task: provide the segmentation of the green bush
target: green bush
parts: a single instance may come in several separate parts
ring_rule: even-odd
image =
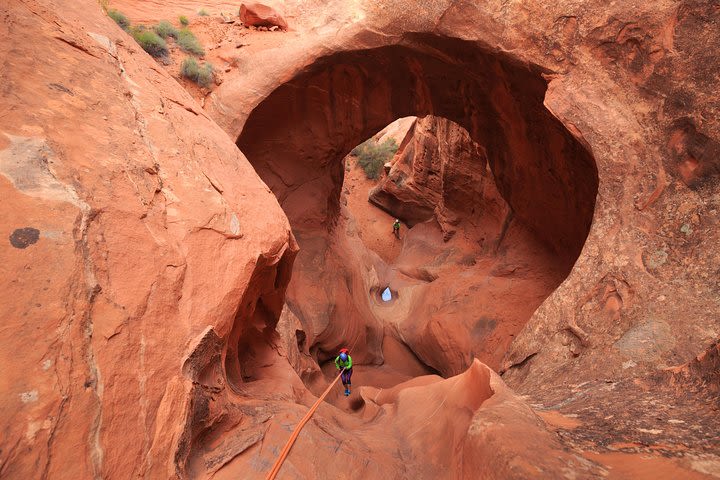
[[[165,39],[169,37],[177,38],[179,32],[168,20],[164,20],[154,27],[155,32],[161,37]]]
[[[183,28],[178,32],[177,41],[178,46],[184,51],[198,55],[204,55],[204,50],[198,39],[195,36],[189,29]]]
[[[198,16],[209,16],[209,13],[204,9],[200,9],[198,12]]]
[[[122,29],[127,31],[130,27],[131,23],[127,16],[115,9],[112,9],[107,11],[108,16],[116,22]]]
[[[210,63],[204,62],[202,66],[192,57],[188,57],[182,62],[181,69],[181,73],[183,77],[187,78],[201,86],[206,88],[210,86],[214,78],[213,68]]]
[[[160,57],[166,55],[168,52],[167,44],[161,37],[152,30],[148,30],[143,27],[140,27],[132,29],[131,33],[136,42],[149,54],[154,57]]]
[[[372,138],[353,149],[351,153],[357,157],[357,162],[364,171],[368,179],[378,179],[385,163],[391,159],[398,150],[398,146],[394,139],[390,138],[379,144]]]
[[[189,20],[186,16],[182,15],[180,17],[179,15],[179,20],[180,24],[184,27],[187,27],[189,24]]]

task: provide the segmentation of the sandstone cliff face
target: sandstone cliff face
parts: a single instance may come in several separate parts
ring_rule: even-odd
[[[400,218],[410,227],[434,218],[438,221],[446,237],[452,236],[461,218],[486,233],[487,237],[497,241],[503,224],[508,223],[511,210],[498,191],[482,147],[471,140],[466,130],[447,120],[430,116],[417,120],[407,134],[395,159],[389,174],[370,194],[370,202]]]
[[[2,369],[2,476],[9,478],[169,478],[182,475],[184,460],[192,448],[208,393],[196,382],[209,376],[223,384],[235,381],[237,334],[254,323],[264,323],[257,311],[278,308],[296,246],[278,203],[233,144],[192,99],[92,2],[8,2],[2,5],[3,114],[0,123],[0,187],[3,200],[2,287],[0,297],[3,312]]]
[[[419,7],[402,2],[385,2],[382,8],[366,4],[339,36],[304,44],[302,53],[289,49],[286,76],[244,75],[216,92],[208,109],[228,131],[239,134],[239,143],[288,212],[296,205],[289,193],[311,188],[323,202],[337,197],[339,159],[351,147],[396,117],[431,113],[457,121],[484,150],[501,195],[520,220],[563,254],[583,244],[585,231],[590,233],[568,279],[545,301],[505,354],[504,378],[519,391],[532,393],[545,408],[565,405],[568,413],[588,407],[580,402],[562,402],[577,395],[598,398],[593,410],[597,416],[607,400],[603,385],[615,385],[624,396],[639,395],[631,380],[663,367],[683,363],[703,351],[718,336],[716,274],[719,253],[710,245],[717,242],[717,176],[713,158],[718,136],[717,99],[707,93],[709,80],[718,74],[718,59],[708,57],[705,41],[713,42],[717,12],[715,2],[669,2],[640,6],[626,3],[569,5],[564,3],[493,6],[450,1]],[[691,438],[703,449],[716,449],[707,428],[697,438],[687,427],[666,427],[663,440],[641,432],[654,430],[648,405],[654,401],[651,394],[644,404],[622,406],[629,414],[610,428],[584,418],[590,425],[576,435],[600,439],[604,427],[614,439],[647,444]],[[335,203],[312,204],[312,214],[288,215],[292,224],[330,226],[337,213]],[[246,107],[231,115],[226,108],[238,100],[240,85],[270,92],[251,113]],[[285,104],[286,119],[272,125],[268,118]],[[596,197],[592,189],[593,164],[600,180]],[[339,8],[336,18],[353,15],[353,7]],[[541,116],[546,107],[562,127]],[[591,209],[595,199],[592,226],[582,220]],[[713,417],[711,411],[701,408],[704,421]],[[314,165],[312,169],[296,173],[299,165]],[[402,33],[429,31],[426,36]],[[302,145],[318,145],[312,152]],[[443,37],[463,39],[458,44]],[[271,158],[271,148],[282,153]]]
[[[463,371],[477,358],[494,368],[498,368],[504,352],[534,311],[567,274],[574,258],[572,251],[559,255],[515,215],[500,193],[482,147],[470,139],[468,132],[455,123],[436,117],[429,116],[415,121],[408,130],[393,161],[389,174],[370,193],[370,201],[396,217],[402,218],[410,229],[402,234],[402,247],[398,257],[390,259],[380,251],[387,264],[374,261],[375,277],[366,286],[377,300],[371,303],[375,315],[397,336],[396,340],[405,345],[432,370],[451,376]],[[379,303],[379,293],[387,284],[395,298],[390,304]],[[346,262],[332,266],[332,271],[342,271]],[[308,284],[296,277],[291,284]],[[354,296],[365,297],[361,288]],[[350,264],[364,263],[360,257]],[[344,161],[353,162],[353,156]]]
[[[598,477],[608,475],[606,459],[586,453],[608,448],[686,456],[672,463],[683,479],[718,472],[715,347],[707,348],[720,334],[718,191],[719,102],[713,86],[720,69],[717,1],[480,3],[455,0],[366,2],[288,3],[290,28],[263,51],[223,46],[209,55],[237,66],[201,107],[90,1],[12,0],[2,5],[3,108],[0,112],[0,183],[4,234],[2,303],[4,323],[0,361],[3,367],[1,475],[11,478],[262,478],[324,379],[320,369],[338,345],[353,342],[361,368],[403,357],[416,376],[433,370],[451,379],[429,374],[392,387],[361,387],[341,409],[326,403],[304,433],[282,471],[292,478],[323,478],[344,471],[366,477],[461,478]],[[402,255],[390,266],[364,248],[341,201],[342,158],[357,144],[397,118],[409,115],[446,117],[463,127],[479,149],[479,169],[458,161],[458,185],[465,176],[493,179],[498,190],[465,188],[449,196],[415,190],[417,200],[439,199],[439,225],[420,223],[406,236]],[[507,236],[511,248],[484,264],[476,233],[501,226],[500,215],[473,224],[473,215],[448,216],[468,201],[514,212]],[[558,410],[578,422],[555,433],[505,383],[531,400],[534,410]],[[401,295],[391,306],[373,304],[373,289],[388,284]],[[419,143],[457,136],[448,128],[429,125]],[[439,170],[432,157],[415,156],[419,175]],[[489,342],[492,321],[518,329]],[[467,314],[492,303],[496,317],[475,319]],[[557,259],[578,260],[556,291],[569,266]],[[505,373],[500,378],[474,356]]]

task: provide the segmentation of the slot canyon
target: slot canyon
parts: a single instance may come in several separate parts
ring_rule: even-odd
[[[2,198],[2,347],[0,479],[267,479],[399,479],[720,479],[720,99],[715,88],[720,77],[720,4],[717,0],[472,2],[460,0],[274,0],[262,4],[190,0],[6,0],[0,7],[0,194]],[[352,391],[344,391],[335,362],[342,347],[353,357]]]

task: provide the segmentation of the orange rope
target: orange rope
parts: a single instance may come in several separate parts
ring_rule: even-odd
[[[274,480],[276,477],[284,461],[302,429],[312,416],[316,410],[323,401],[337,381],[340,377],[345,368],[343,368],[338,376],[332,381],[324,392],[297,425],[294,430],[273,467],[266,478],[266,480]]]

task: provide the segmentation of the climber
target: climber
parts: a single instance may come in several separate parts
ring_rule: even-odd
[[[342,348],[339,353],[335,360],[335,364],[338,370],[342,370],[341,377],[342,382],[345,388],[344,395],[349,397],[350,393],[352,370],[352,359],[347,348]]]
[[[401,224],[399,219],[395,219],[395,220],[392,227],[394,235],[399,239],[400,237],[400,228]]]

